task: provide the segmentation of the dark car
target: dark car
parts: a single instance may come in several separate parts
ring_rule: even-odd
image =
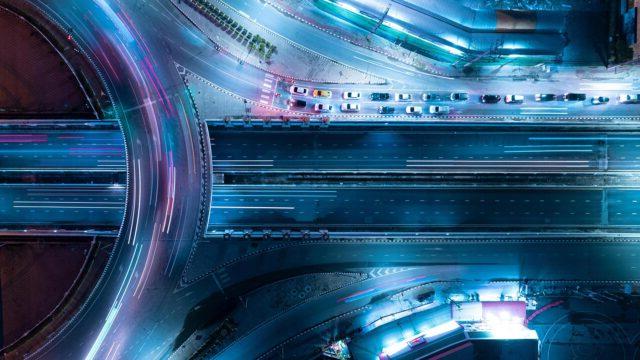
[[[390,94],[388,93],[372,93],[370,96],[371,100],[374,101],[385,101],[390,99]]]
[[[566,93],[564,96],[564,101],[582,101],[586,100],[586,94],[582,93]]]
[[[485,94],[480,97],[480,101],[483,103],[491,103],[489,104],[497,103],[501,101],[501,97],[502,96],[498,95]]]
[[[395,112],[395,108],[391,106],[381,106],[378,108],[378,112],[381,114],[392,114]]]
[[[422,100],[427,102],[432,101],[442,101],[442,97],[440,95],[433,93],[423,93],[422,96]]]
[[[293,107],[298,107],[303,108],[301,107],[306,107],[307,103],[305,100],[294,99],[290,99],[289,102],[289,104]]]
[[[539,102],[544,102],[556,100],[556,95],[554,94],[542,94],[538,93],[540,94],[535,94],[535,100]]]
[[[451,93],[450,96],[450,100],[453,101],[464,101],[468,100],[469,96],[468,93],[464,92],[458,92],[454,93]]]
[[[591,98],[591,104],[596,105],[601,105],[609,103],[610,98],[603,96],[597,96],[599,97],[595,97]]]

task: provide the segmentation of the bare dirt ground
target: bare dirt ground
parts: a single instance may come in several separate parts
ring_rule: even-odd
[[[63,60],[50,44],[30,25],[7,10],[0,8],[0,76],[0,112],[56,113],[69,112],[82,112],[87,110],[85,98],[72,73]]]

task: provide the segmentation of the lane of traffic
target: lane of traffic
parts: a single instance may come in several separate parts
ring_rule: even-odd
[[[640,166],[640,136],[633,134],[575,132],[560,134],[548,131],[521,131],[516,126],[504,131],[486,131],[458,129],[451,131],[439,129],[408,130],[398,129],[368,131],[355,129],[331,128],[322,130],[302,129],[237,129],[211,128],[213,172],[273,172],[326,171],[393,171],[416,172],[439,171],[466,171],[485,172],[489,171],[532,172],[586,172],[610,170],[637,170]]]
[[[48,228],[73,230],[108,229],[116,230],[120,226],[124,212],[126,190],[124,186],[117,185],[81,184],[66,185],[62,184],[3,184],[0,188],[0,228],[13,229]]]
[[[49,170],[64,171],[87,171],[120,172],[126,171],[125,150],[122,134],[119,130],[84,130],[80,131],[58,130],[29,130],[1,129],[0,134],[0,169],[4,171],[45,171]]]
[[[482,93],[457,90],[451,91],[433,89],[397,88],[393,85],[387,86],[292,84],[281,80],[276,88],[277,96],[273,98],[272,104],[281,108],[327,115],[343,113],[349,113],[422,116],[423,115],[452,115],[521,116],[547,116],[551,117],[582,116],[600,117],[609,116],[636,116],[637,105],[640,101],[640,94],[621,92],[614,90],[593,90],[588,93],[518,93],[514,94]]]
[[[208,231],[217,231],[229,229],[298,229],[302,228],[357,231],[427,231],[433,228],[451,227],[464,228],[565,228],[604,228],[612,226],[633,226],[640,222],[640,212],[637,208],[640,190],[575,188],[570,189],[510,188],[435,188],[413,186],[394,187],[376,186],[265,186],[214,186]]]

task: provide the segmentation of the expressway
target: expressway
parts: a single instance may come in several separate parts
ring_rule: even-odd
[[[113,257],[101,281],[70,323],[49,339],[43,348],[30,353],[36,358],[68,358],[80,355],[86,358],[167,358],[178,344],[177,339],[182,326],[187,327],[191,309],[200,309],[200,301],[220,295],[210,278],[196,283],[184,284],[181,271],[191,259],[193,240],[198,235],[200,214],[198,205],[204,192],[198,124],[176,69],[175,62],[223,88],[248,99],[258,99],[267,72],[243,64],[219,51],[169,4],[157,0],[118,3],[114,1],[36,1],[50,15],[74,33],[79,48],[88,53],[104,71],[105,81],[112,90],[129,151],[130,173],[128,214],[120,240],[114,245]],[[351,203],[362,199],[373,205],[376,199],[415,201],[413,189],[399,187],[396,192],[379,191],[379,188],[365,189],[323,188],[322,191],[336,191],[312,201],[281,186],[272,189],[285,197],[265,193],[261,187],[214,186],[212,221],[208,226],[216,230],[256,223],[255,216],[265,216],[261,211],[273,211],[264,218],[274,226],[326,227],[315,220],[317,208],[324,216],[335,218],[331,200]],[[524,192],[514,190],[503,198],[505,189],[491,189],[486,196],[495,201],[497,195],[509,202],[503,210],[490,209],[492,212],[486,219],[468,221],[485,222],[492,226],[502,224],[492,211],[508,211],[501,215],[513,217],[527,211],[539,211],[533,216],[537,224],[548,218],[549,225],[599,227],[612,221],[612,226],[625,225],[624,219],[633,218],[632,205],[618,198],[622,189],[572,189],[558,193],[535,188],[530,199]],[[386,65],[388,59],[375,55],[370,71],[379,71],[393,81],[382,89],[415,89],[417,95],[422,81],[432,77],[396,65]],[[475,207],[486,208],[480,204],[485,195],[472,189],[451,193],[451,190],[420,189],[416,201],[455,200],[456,202],[472,201]],[[460,80],[441,86],[433,84],[434,89],[451,90],[465,89],[476,96],[482,87],[494,91],[524,91],[531,87],[530,83],[500,82],[485,84]],[[329,266],[350,247],[305,249],[295,254],[300,255],[294,260],[311,259],[305,266],[326,260],[330,272],[338,268]],[[401,227],[406,223],[430,224],[412,204],[407,210],[397,208],[390,221]],[[343,60],[352,59],[355,66],[371,61],[365,50],[330,51]],[[555,220],[552,201],[558,200],[569,205],[572,200],[583,202],[571,205],[574,211],[593,212],[582,221],[564,208]],[[367,225],[381,222],[382,214],[374,214],[374,205],[362,208],[373,215],[358,213],[346,220]],[[285,209],[241,209],[249,201],[268,208],[270,203],[304,199],[304,210],[291,205],[276,205]],[[604,158],[602,144],[591,142],[592,159],[587,162],[593,169],[604,169],[599,160]],[[260,257],[260,265],[267,269],[262,274],[278,270],[278,257]],[[576,83],[545,83],[539,87],[558,94]],[[455,223],[448,214],[435,214],[435,209],[428,210],[435,224]],[[251,279],[263,269],[253,265],[238,272],[238,278]],[[633,114],[635,106],[606,105],[597,109],[622,109],[620,113]],[[205,257],[215,257],[228,244],[217,244]],[[403,221],[404,211],[417,211],[418,220]],[[277,14],[276,20],[284,25],[297,22]],[[270,6],[254,6],[254,11],[274,13]],[[456,216],[468,216],[457,205],[450,205]],[[63,201],[56,195],[51,200],[20,198],[19,201]],[[354,260],[376,260],[367,258],[370,254],[355,254]],[[315,192],[321,189],[306,186],[295,190]],[[325,307],[325,317],[335,315],[330,306]],[[243,191],[249,190],[259,195],[248,199]],[[343,225],[338,220],[327,221],[337,228]],[[329,40],[317,44],[326,47],[333,46]],[[583,104],[574,104],[580,115]],[[488,112],[506,105],[487,107]],[[278,211],[291,211],[285,218]],[[260,338],[247,337],[247,344]],[[406,249],[395,249],[404,257]],[[573,144],[572,140],[562,140],[562,144]],[[249,146],[237,149],[249,153]],[[242,357],[240,353],[226,353],[231,356]],[[301,42],[312,37],[301,36]],[[301,330],[290,326],[290,332]],[[251,353],[251,347],[240,347]],[[325,255],[333,258],[318,260]],[[231,160],[242,160],[242,155]]]
[[[558,172],[631,171],[640,170],[640,147],[638,134],[632,133],[570,131],[561,133],[550,128],[546,129],[519,126],[476,128],[465,125],[455,126],[432,126],[428,128],[400,129],[391,127],[372,129],[334,126],[321,130],[305,129],[232,129],[210,126],[213,171],[223,173],[252,172],[268,173],[273,172],[291,173],[300,172],[480,172]]]
[[[92,184],[1,184],[0,189],[0,229],[23,229],[46,228],[63,230],[84,230],[87,234],[94,230],[111,230],[115,232],[119,227],[123,218],[126,190],[123,186]]]
[[[71,130],[31,129],[27,130],[9,129],[0,129],[0,171],[19,171],[23,172],[42,171],[112,172],[126,172],[125,151],[122,134],[119,130]]]
[[[354,127],[331,126],[325,129],[230,129],[210,126],[213,174],[255,174],[255,184],[213,184],[208,232],[248,229],[299,229],[345,231],[425,231],[435,228],[499,228],[504,230],[523,228],[602,228],[632,226],[640,220],[636,207],[640,191],[634,188],[577,186],[548,184],[544,186],[501,184],[491,186],[473,183],[460,186],[446,183],[398,185],[362,183],[341,183],[316,179],[314,183],[302,185],[298,183],[259,184],[260,174],[277,173],[319,174],[324,173],[373,173],[388,176],[425,172],[440,173],[562,173],[567,174],[588,173],[615,174],[638,170],[640,157],[637,134],[594,131],[565,131],[561,133],[534,127],[501,126],[484,129],[461,126],[452,129],[444,126],[411,129],[381,128],[367,130]]]
[[[349,232],[355,229],[362,231],[425,231],[436,228],[500,228],[504,230],[523,228],[599,228],[633,226],[640,222],[640,212],[637,207],[640,196],[640,189],[551,189],[510,187],[506,188],[437,188],[417,186],[341,186],[337,185],[307,186],[214,186],[209,227],[209,231],[233,229],[324,229]]]
[[[38,230],[75,232],[79,234],[106,233],[116,234],[123,220],[126,194],[126,188],[118,179],[124,180],[126,169],[124,144],[122,134],[116,123],[99,123],[98,128],[80,124],[66,123],[61,120],[54,124],[36,122],[28,126],[11,124],[0,129],[0,173],[3,178],[0,190],[0,235],[4,232],[23,231],[27,233]]]

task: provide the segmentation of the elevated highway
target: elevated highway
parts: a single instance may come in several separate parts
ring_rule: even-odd
[[[352,127],[329,126],[328,128],[242,129],[211,127],[212,171],[221,181],[213,185],[208,232],[213,233],[228,230],[307,230],[403,232],[454,229],[508,231],[531,229],[585,229],[596,230],[634,227],[640,220],[636,207],[640,194],[640,188],[632,181],[618,181],[640,170],[640,147],[636,146],[638,135],[631,132],[570,130],[559,132],[542,127],[497,126],[493,127],[445,126],[414,128],[379,127],[375,129]],[[420,182],[402,182],[403,177],[417,174],[437,174],[442,177]],[[540,181],[540,174],[553,174],[563,181]],[[588,176],[601,182],[579,183],[578,176]],[[529,183],[514,180],[514,176],[538,178]],[[485,174],[494,174],[489,183],[482,183]],[[455,180],[456,174],[467,176],[466,180]],[[248,181],[232,183],[242,176]]]
[[[32,233],[53,234],[59,231],[67,235],[116,234],[123,219],[126,194],[126,172],[127,168],[123,136],[116,122],[93,120],[46,120],[17,120],[0,127],[0,178],[3,182],[0,188],[0,235],[12,235],[21,230],[25,236]]]
[[[506,124],[502,126],[438,125],[419,127],[395,127],[392,123],[376,127],[332,125],[326,128],[232,128],[210,125],[213,172],[226,173],[297,173],[351,172],[386,173],[456,172],[465,173],[492,172],[502,173],[527,172],[585,173],[602,172],[624,172],[640,170],[640,148],[636,144],[640,138],[640,133],[610,130],[558,129],[551,127]]]

